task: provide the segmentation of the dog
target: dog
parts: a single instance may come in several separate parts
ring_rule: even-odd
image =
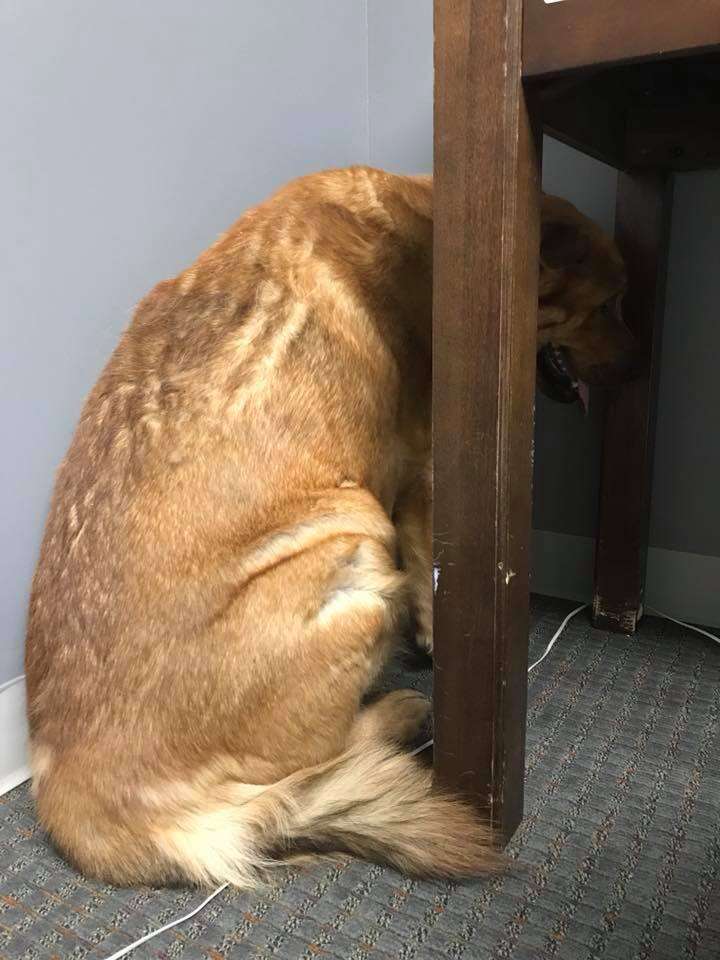
[[[84,406],[70,449],[59,469],[30,601],[26,661],[33,789],[40,821],[60,851],[86,875],[122,885],[175,883],[255,885],[274,864],[302,851],[346,851],[421,876],[456,877],[485,871],[499,862],[490,829],[467,804],[438,790],[429,771],[404,749],[428,718],[429,702],[413,690],[395,691],[368,703],[366,697],[392,653],[401,618],[412,609],[421,646],[432,649],[430,548],[431,450],[432,180],[355,167],[300,177],[251,210],[180,275],[161,283],[143,300]],[[633,345],[618,308],[626,283],[624,264],[613,242],[567,202],[543,198],[537,345],[544,388],[566,401],[577,398],[579,381],[608,382],[625,370]]]

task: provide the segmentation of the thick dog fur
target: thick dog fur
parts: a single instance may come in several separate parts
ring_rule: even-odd
[[[422,875],[451,876],[475,873],[496,863],[489,830],[466,805],[435,790],[430,773],[402,750],[428,715],[428,703],[412,691],[399,691],[364,707],[363,700],[390,654],[400,617],[412,607],[425,645],[431,645],[430,533],[430,433],[432,180],[408,178],[360,167],[300,178],[245,215],[188,269],[145,297],[84,407],[72,445],[59,471],[31,599],[26,656],[34,786],[39,817],[61,851],[85,873],[122,884],[182,881],[252,885],[275,860],[294,850],[345,850]],[[569,350],[584,377],[612,368],[627,350],[627,335],[606,306],[624,287],[623,266],[613,244],[569,205],[545,199],[539,343],[552,339]]]

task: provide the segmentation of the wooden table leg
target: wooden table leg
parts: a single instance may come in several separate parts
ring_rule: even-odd
[[[609,398],[604,421],[603,452],[592,618],[597,626],[628,634],[634,633],[642,612],[647,551],[653,456],[655,411],[672,203],[672,175],[651,171],[619,175],[616,226],[616,237],[628,265],[629,288],[624,307],[625,318],[640,340],[645,358],[642,376],[614,391]]]
[[[470,796],[490,817],[497,830],[509,839],[522,818],[528,634],[528,555],[531,518],[531,458],[536,341],[539,232],[539,161],[521,83],[521,0],[435,0],[435,257],[433,357],[434,519],[435,768],[440,781]]]

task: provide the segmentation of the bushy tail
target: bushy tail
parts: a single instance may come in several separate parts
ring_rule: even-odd
[[[504,861],[493,845],[491,831],[464,802],[441,794],[433,785],[431,773],[408,754],[381,740],[363,740],[331,762],[297,773],[265,789],[232,783],[217,789],[171,829],[156,835],[165,861],[189,880],[207,883],[231,882],[241,887],[255,885],[269,868],[291,853],[345,851],[379,863],[387,863],[408,874],[424,877],[460,877],[498,869]]]

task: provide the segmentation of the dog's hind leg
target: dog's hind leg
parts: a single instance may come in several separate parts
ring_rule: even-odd
[[[410,598],[410,606],[416,622],[416,643],[424,651],[432,654],[433,644],[432,518],[432,466],[429,460],[426,469],[416,476],[400,496],[395,506],[394,517],[403,564],[408,577],[408,587]]]

